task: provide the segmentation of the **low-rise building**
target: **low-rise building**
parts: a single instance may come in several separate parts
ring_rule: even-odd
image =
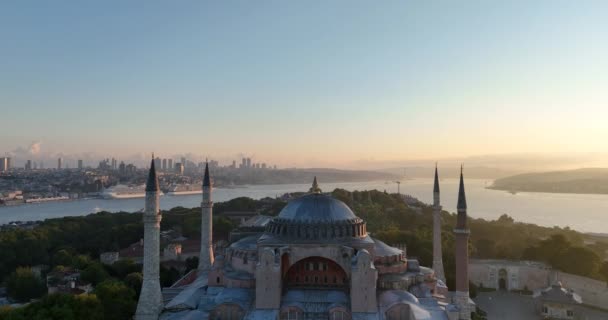
[[[551,286],[542,290],[537,290],[534,295],[535,305],[539,314],[545,319],[560,320],[585,319],[583,310],[580,308],[583,302],[581,297],[572,291],[565,288],[559,282]]]
[[[88,293],[92,292],[93,288],[91,284],[80,280],[80,271],[67,268],[66,269],[53,271],[48,274],[46,279],[48,291],[49,294],[58,293],[75,294],[79,294]]]

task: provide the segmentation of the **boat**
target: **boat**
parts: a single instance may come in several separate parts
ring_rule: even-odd
[[[141,198],[145,198],[145,185],[117,185],[106,189],[101,193],[101,197],[105,199],[120,199]],[[162,191],[159,195],[163,195]]]
[[[66,196],[58,196],[57,197],[53,197],[37,198],[33,198],[27,199],[26,198],[25,203],[37,203],[55,201],[61,201],[70,200],[70,198]]]
[[[184,195],[201,194],[202,192],[202,186],[199,184],[175,184],[170,186],[167,192],[167,195],[173,196],[180,195]]]

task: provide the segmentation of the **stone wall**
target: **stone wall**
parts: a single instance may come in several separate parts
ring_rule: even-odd
[[[478,286],[482,286],[486,288],[500,289],[501,278],[504,279],[505,290],[522,290],[526,289],[532,291],[545,288],[550,285],[551,275],[551,269],[542,263],[526,261],[488,260],[483,260],[471,259],[469,267],[469,278],[471,282]]]

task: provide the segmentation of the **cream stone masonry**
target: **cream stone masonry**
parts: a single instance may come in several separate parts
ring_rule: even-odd
[[[201,222],[201,248],[199,258],[198,272],[208,271],[212,267],[214,260],[212,237],[213,227],[213,216],[212,209],[213,211],[212,192],[212,185],[209,173],[208,163],[206,163],[203,184],[203,188],[201,208],[201,213],[202,217]]]
[[[162,310],[163,302],[161,292],[159,268],[160,258],[160,224],[162,217],[159,208],[159,197],[160,191],[153,158],[151,165],[146,188],[145,209],[143,214],[144,232],[143,279],[141,292],[135,315],[135,320],[156,320]]]
[[[445,277],[444,269],[442,257],[442,237],[441,214],[442,208],[440,204],[440,190],[439,185],[438,170],[436,165],[435,172],[434,182],[433,199],[433,263],[432,267],[435,272],[436,277],[445,283],[446,280]]]

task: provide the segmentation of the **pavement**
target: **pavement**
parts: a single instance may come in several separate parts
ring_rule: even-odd
[[[496,291],[492,292],[479,292],[477,297],[474,300],[481,309],[487,313],[487,320],[538,320],[542,319],[535,311],[533,298],[528,295],[522,295],[505,291]],[[586,320],[604,320],[608,319],[608,312],[589,308],[584,308]]]
[[[531,296],[522,295],[505,291],[495,291],[493,292],[479,292],[477,297],[474,300],[478,306],[480,308],[487,313],[488,320],[538,320],[542,318],[534,312],[534,302]]]

